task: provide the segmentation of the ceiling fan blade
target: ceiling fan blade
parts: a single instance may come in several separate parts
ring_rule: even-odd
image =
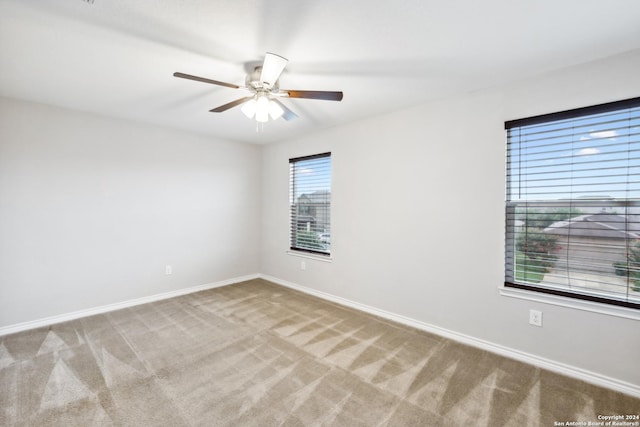
[[[240,88],[240,86],[233,84],[205,78],[187,74],[179,72],[175,72],[172,76],[177,77],[207,83],[222,86],[236,89]]]
[[[264,61],[261,72],[260,81],[267,84],[268,86],[273,87],[287,64],[288,60],[281,56],[271,53],[266,53]]]
[[[285,93],[289,98],[301,98],[322,100],[339,101],[343,100],[343,92],[339,91],[316,91],[294,90],[280,90],[281,93]]]
[[[298,115],[291,110],[276,98],[272,98],[271,100],[280,106],[284,112],[282,116],[286,121],[289,121],[298,118]]]
[[[254,97],[252,96],[248,96],[250,97],[244,97],[220,106],[210,110],[210,112],[220,113],[239,105],[240,105],[248,101]]]

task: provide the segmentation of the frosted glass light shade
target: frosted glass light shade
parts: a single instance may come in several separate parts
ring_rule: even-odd
[[[257,105],[255,99],[252,99],[245,103],[241,109],[242,112],[250,119],[252,119],[256,113]]]
[[[268,121],[269,113],[269,99],[264,95],[258,97],[256,104],[255,119],[259,122],[264,123]]]

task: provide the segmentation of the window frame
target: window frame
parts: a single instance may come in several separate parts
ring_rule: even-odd
[[[290,172],[289,183],[289,251],[294,254],[298,254],[326,259],[330,259],[331,255],[331,246],[330,242],[327,250],[317,250],[294,245],[297,228],[297,217],[294,213],[294,210],[297,205],[295,202],[295,190],[296,186],[295,179],[295,173],[294,169],[296,164],[300,162],[325,158],[329,159],[329,200],[326,214],[328,218],[329,232],[331,234],[331,223],[332,195],[331,191],[332,181],[332,152],[325,152],[311,155],[292,158],[289,159]],[[312,207],[306,206],[310,212]]]
[[[626,300],[610,298],[600,295],[596,292],[591,293],[584,290],[576,293],[550,287],[550,284],[539,286],[518,282],[516,278],[515,265],[511,267],[512,282],[508,280],[510,272],[509,268],[509,253],[514,264],[516,257],[514,248],[517,234],[516,229],[515,210],[521,204],[527,205],[526,201],[515,202],[511,200],[511,190],[512,182],[510,170],[510,145],[509,130],[526,126],[542,124],[565,120],[583,118],[593,115],[621,111],[628,109],[640,107],[640,97],[622,100],[610,102],[596,105],[520,119],[505,121],[506,157],[506,165],[505,230],[505,259],[504,273],[505,277],[504,286],[505,292],[509,289],[529,291],[554,297],[561,297],[585,301],[589,303],[598,303],[613,306],[624,307],[625,309],[640,310],[640,302],[630,301],[628,295]],[[637,207],[637,199],[628,198],[615,200],[618,205],[626,207],[635,202]],[[554,205],[561,206],[560,200],[549,200],[549,206]],[[569,204],[576,199],[571,198]],[[530,204],[535,206],[536,202]]]

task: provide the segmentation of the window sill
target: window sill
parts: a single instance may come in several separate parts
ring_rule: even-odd
[[[323,255],[304,252],[303,251],[287,250],[286,253],[293,256],[321,261],[331,263],[333,260],[331,256],[329,255]]]
[[[640,320],[640,310],[599,303],[552,295],[545,294],[519,289],[499,287],[500,295],[510,297],[532,301],[549,304],[608,315],[635,320]]]

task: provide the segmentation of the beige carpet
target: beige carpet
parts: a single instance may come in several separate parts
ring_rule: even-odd
[[[349,426],[553,426],[555,421],[598,421],[596,416],[639,413],[640,400],[591,385],[352,310],[260,280],[255,280],[21,333],[0,337],[0,426]]]

